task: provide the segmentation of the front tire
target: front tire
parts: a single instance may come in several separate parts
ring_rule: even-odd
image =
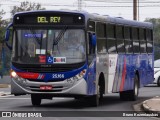
[[[41,103],[41,97],[38,95],[31,94],[31,101],[33,106],[39,106]]]
[[[94,95],[89,98],[90,100],[89,101],[91,105],[91,106],[96,107],[99,105],[99,96],[98,95]]]
[[[99,104],[99,100],[101,95],[100,90],[100,85],[98,85],[97,90],[97,94],[90,97],[89,98],[89,103],[92,105],[90,106],[97,107]]]

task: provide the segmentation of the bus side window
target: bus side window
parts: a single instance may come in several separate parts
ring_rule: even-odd
[[[107,53],[107,47],[106,32],[106,24],[105,23],[97,22],[96,27],[97,41],[97,52],[100,53]]]
[[[123,30],[123,26],[121,25],[117,25],[116,28],[116,35],[117,45],[117,49],[118,53],[124,53],[125,52],[124,41]]]
[[[140,27],[139,32],[140,46],[140,51],[141,53],[145,53],[146,51],[146,47],[145,34],[145,29],[141,28]]]
[[[116,45],[115,32],[115,25],[113,24],[108,24],[106,25],[106,29],[107,43],[107,47],[108,53],[117,53]]]
[[[147,51],[148,53],[152,53],[153,51],[153,39],[152,30],[148,29],[147,28],[146,32],[147,46]]]
[[[134,27],[132,29],[132,35],[133,45],[133,49],[134,53],[139,53],[140,52],[139,48],[140,49],[138,35],[138,28]]]
[[[125,49],[126,53],[133,53],[133,47],[131,37],[131,28],[129,26],[125,26],[124,29],[124,33],[125,45]]]

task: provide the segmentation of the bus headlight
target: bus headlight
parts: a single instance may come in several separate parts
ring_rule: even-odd
[[[86,73],[86,69],[82,70],[78,75],[75,76],[79,78],[77,79],[79,79],[83,78]]]
[[[16,72],[12,70],[11,69],[11,73],[10,74],[12,78],[18,78],[18,76]]]
[[[73,77],[72,77],[68,79],[67,80],[68,83],[72,84],[76,82],[77,81],[78,81],[83,78],[86,73],[86,69],[83,70],[78,74]]]

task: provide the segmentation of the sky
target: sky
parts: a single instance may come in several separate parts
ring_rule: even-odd
[[[82,10],[91,13],[96,13],[102,15],[108,15],[114,17],[123,17],[123,18],[132,20],[133,18],[133,0],[82,0]],[[159,18],[160,16],[160,0],[139,0],[139,21],[143,21],[147,18]],[[35,3],[39,3],[43,6],[42,7],[46,8],[46,10],[57,10],[64,9],[77,10],[78,8],[78,0],[34,0]],[[11,17],[10,12],[14,5],[19,6],[20,4],[20,2],[26,1],[33,2],[33,0],[0,0],[0,10],[2,9],[6,12],[6,16],[5,14],[4,19],[10,18]]]

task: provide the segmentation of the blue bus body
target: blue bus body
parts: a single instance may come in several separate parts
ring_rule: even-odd
[[[27,65],[28,61],[25,63],[17,61],[22,59],[14,57],[12,60],[12,70],[11,74],[12,78],[11,85],[11,94],[19,95],[32,94],[32,104],[35,105],[37,101],[35,100],[34,95],[39,99],[48,98],[56,96],[83,97],[85,96],[92,97],[92,101],[94,105],[98,105],[98,98],[103,96],[103,94],[111,93],[115,93],[119,92],[123,99],[127,97],[126,93],[134,97],[133,99],[138,96],[136,92],[139,88],[144,86],[150,83],[152,83],[154,74],[153,67],[154,60],[153,47],[153,38],[152,31],[153,27],[152,24],[148,23],[139,22],[106,16],[102,16],[98,15],[74,11],[36,11],[30,12],[20,13],[16,14],[13,19],[13,29],[16,38],[23,38],[27,40],[33,38],[38,40],[38,35],[40,36],[39,39],[44,39],[48,37],[40,37],[45,36],[50,34],[48,29],[52,29],[52,27],[57,29],[61,27],[67,27],[67,28],[62,35],[64,40],[66,36],[68,37],[70,36],[67,30],[70,28],[75,30],[80,29],[84,29],[81,32],[84,30],[85,48],[85,60],[79,63],[75,64],[70,63],[66,65],[64,63],[67,63],[68,58],[65,56],[56,57],[52,56],[47,56],[47,54],[42,54],[46,49],[32,49],[39,57],[36,62],[42,63],[44,64],[28,64]],[[56,17],[53,17],[55,21],[53,22],[58,22],[59,17],[57,16],[63,14],[71,15],[75,14],[80,16],[79,20],[81,19],[85,20],[79,23],[75,22],[73,17],[73,23],[67,22],[55,23],[52,25],[48,23],[49,19],[44,15],[47,14],[51,15],[58,13]],[[40,35],[37,30],[37,34],[31,32],[25,33],[26,38],[21,35],[24,31],[17,31],[23,29],[32,29],[32,27],[37,28],[47,29],[46,34]],[[34,19],[30,18],[26,18],[26,20],[31,20],[25,24],[25,16],[36,16],[36,14],[42,18],[39,18],[39,23],[34,23]],[[15,55],[18,50],[15,46],[21,41],[16,42],[15,38],[13,38],[13,50]],[[142,42],[140,40],[141,36],[137,36],[134,44],[134,34],[140,35],[142,30]],[[107,29],[109,32],[113,30],[113,37],[109,39],[109,33],[107,33]],[[128,38],[125,38],[125,29],[130,31],[127,33],[130,34]],[[96,45],[93,44],[93,35],[96,35]],[[21,19],[21,16],[24,16],[24,20],[18,22],[15,20]],[[17,57],[20,57],[21,53],[17,53]],[[109,29],[109,25],[114,28],[111,30]],[[139,51],[134,51],[135,48],[139,49]],[[118,35],[122,36],[122,38],[118,38]],[[128,40],[131,44],[129,45],[127,44]],[[55,62],[50,63],[50,59]],[[121,29],[120,33],[118,29]],[[148,32],[150,35],[148,38]],[[48,48],[46,48],[47,53]],[[62,59],[65,61],[63,63]],[[136,31],[137,33],[132,32]],[[130,52],[126,52],[130,50]]]

